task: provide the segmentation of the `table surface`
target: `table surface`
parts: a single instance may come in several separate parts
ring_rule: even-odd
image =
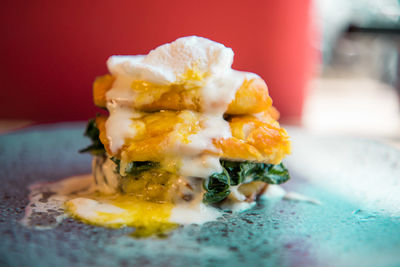
[[[0,174],[2,185],[0,189],[0,266],[121,266],[283,266],[363,266],[367,267],[384,266],[400,266],[400,197],[398,193],[400,189],[400,151],[375,142],[347,137],[314,135],[295,127],[287,127],[293,139],[293,152],[286,162],[292,178],[284,187],[292,196],[284,199],[276,196],[258,202],[253,208],[241,213],[227,213],[217,220],[201,225],[190,225],[176,229],[168,238],[135,239],[129,236],[133,228],[109,229],[80,223],[70,218],[54,229],[46,231],[36,231],[22,226],[19,222],[23,215],[27,202],[28,191],[26,186],[39,181],[54,181],[77,174],[90,172],[91,155],[76,153],[90,141],[82,137],[83,122],[40,126],[15,134],[0,136],[1,151],[0,156]],[[318,200],[321,204],[317,205],[312,202],[293,200],[293,192],[309,199]],[[38,219],[53,222],[50,218],[38,213]]]

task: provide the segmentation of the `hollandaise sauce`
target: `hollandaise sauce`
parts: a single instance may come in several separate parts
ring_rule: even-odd
[[[30,202],[26,210],[26,214],[22,221],[23,224],[29,227],[37,229],[50,229],[58,225],[66,218],[70,217],[88,224],[110,228],[131,227],[135,229],[131,235],[134,237],[165,236],[167,233],[181,224],[196,223],[201,223],[215,219],[220,215],[220,211],[206,206],[201,203],[187,205],[181,204],[177,205],[167,201],[154,200],[154,198],[147,198],[143,195],[139,197],[131,194],[113,192],[109,194],[100,193],[92,175],[84,175],[66,178],[57,182],[47,183],[36,183],[30,187]]]

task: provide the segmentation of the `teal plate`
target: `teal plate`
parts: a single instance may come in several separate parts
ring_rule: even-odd
[[[178,228],[166,238],[133,239],[128,234],[133,230],[128,228],[115,230],[86,225],[68,218],[52,230],[29,230],[19,223],[24,214],[24,209],[28,202],[28,185],[37,181],[52,181],[79,174],[90,173],[90,156],[76,153],[79,149],[87,145],[89,141],[82,137],[84,123],[64,123],[52,125],[36,126],[10,134],[0,136],[0,175],[1,179],[0,194],[0,266],[212,266],[400,266],[400,152],[382,144],[371,141],[345,137],[314,136],[295,128],[289,129],[293,142],[293,152],[286,163],[293,177],[284,187],[288,190],[319,200],[321,205],[279,198],[271,198],[260,201],[251,209],[239,214],[227,214],[215,221],[200,225],[191,225]]]

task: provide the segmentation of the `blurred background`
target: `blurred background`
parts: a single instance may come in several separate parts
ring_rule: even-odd
[[[1,55],[0,72],[2,84],[0,103],[0,131],[32,123],[84,120],[94,116],[98,110],[92,104],[91,86],[94,78],[107,72],[105,62],[111,54],[146,54],[153,48],[182,36],[195,35],[206,37],[231,47],[235,53],[234,68],[254,72],[266,80],[275,106],[281,111],[281,121],[287,124],[301,125],[310,131],[351,134],[376,137],[391,141],[400,141],[399,77],[400,73],[400,5],[399,0],[298,0],[200,1],[155,0],[143,1],[2,1],[0,12]]]

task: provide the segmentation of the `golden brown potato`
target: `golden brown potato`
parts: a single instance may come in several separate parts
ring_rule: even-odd
[[[245,80],[242,85],[237,91],[234,99],[229,105],[225,114],[250,114],[257,113],[268,110],[272,106],[272,101],[269,95],[267,86],[261,78],[257,78],[249,80]],[[133,103],[129,103],[129,105],[136,109],[141,111],[152,112],[162,110],[186,110],[201,111],[201,100],[196,89],[183,90],[178,86],[173,85],[155,100],[147,104]],[[94,101],[95,105],[102,107],[106,107],[106,92],[111,89],[114,78],[110,75],[104,75],[95,80],[93,88]]]
[[[109,139],[108,141],[106,130],[106,123],[107,117],[102,115],[101,116],[97,116],[95,120],[97,128],[99,129],[99,138],[101,142],[104,146],[106,150],[109,155],[112,155],[110,148]]]
[[[261,120],[251,115],[245,115],[241,116],[234,116],[229,119],[229,123],[232,131],[232,138],[217,140],[217,147],[221,148],[223,152],[222,158],[233,160],[248,160],[259,161],[273,164],[277,164],[281,162],[285,155],[290,153],[290,144],[289,137],[285,129],[281,128],[278,122],[271,117],[265,116]]]
[[[96,77],[96,78],[93,84],[93,96],[94,104],[99,107],[106,107],[106,92],[111,89],[113,83],[115,79],[112,75],[107,74],[102,76]]]
[[[161,161],[167,157],[173,148],[180,144],[188,144],[190,141],[190,136],[197,133],[202,127],[201,122],[202,116],[200,113],[184,110],[186,111],[170,111],[150,113],[140,119],[132,120],[132,124],[139,123],[143,124],[142,131],[135,136],[125,140],[125,145],[116,153],[111,153],[109,146],[109,142],[106,136],[105,117],[99,117],[95,120],[100,131],[100,140],[104,144],[109,155],[112,156],[122,157],[127,161]],[[226,139],[213,139],[214,146],[201,153],[218,155],[222,158],[230,160],[241,161],[246,160],[276,164],[280,163],[284,156],[290,153],[290,143],[289,138],[285,130],[270,116],[266,115],[261,119],[249,115],[242,116],[232,116],[228,119],[233,137]]]
[[[267,86],[265,82],[260,78],[255,78],[257,79],[245,80],[242,85],[237,91],[234,99],[229,105],[226,114],[249,114],[258,113],[266,110],[272,106],[272,100],[269,95]]]

